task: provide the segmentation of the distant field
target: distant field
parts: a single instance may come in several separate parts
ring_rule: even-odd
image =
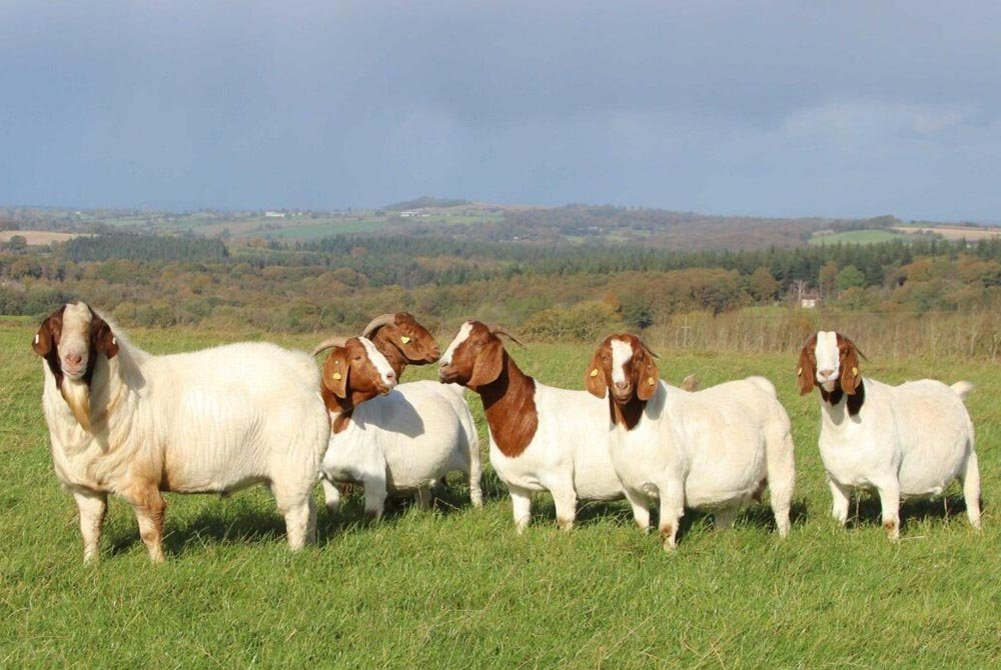
[[[894,226],[893,230],[909,234],[924,233],[936,233],[950,240],[963,239],[974,241],[982,239],[991,239],[1001,236],[1001,227],[980,227],[952,226],[944,225],[942,226],[927,227],[907,226]]]
[[[385,217],[368,217],[363,219],[349,218],[310,220],[299,222],[282,223],[285,227],[277,229],[243,233],[242,237],[259,237],[280,238],[301,241],[326,237],[339,234],[375,232],[385,227],[386,223]]]
[[[895,240],[907,240],[908,235],[883,229],[872,229],[866,230],[848,231],[824,235],[814,234],[808,242],[813,245],[836,244],[840,243],[851,244],[871,244]]]
[[[74,238],[81,235],[73,233],[64,233],[44,231],[18,230],[12,230],[8,231],[0,231],[0,242],[8,242],[13,236],[24,236],[28,245],[46,245],[55,242],[63,242]]]
[[[1001,652],[1001,522],[993,506],[1001,487],[1001,377],[991,365],[955,360],[868,363],[863,372],[892,383],[933,374],[951,382],[965,377],[978,385],[968,402],[977,431],[985,500],[984,532],[976,536],[966,522],[957,488],[950,489],[947,514],[941,501],[905,503],[902,541],[891,546],[879,528],[877,501],[866,496],[847,532],[828,518],[830,502],[817,449],[818,398],[799,396],[794,388],[795,354],[676,353],[659,346],[662,370],[672,381],[696,372],[704,386],[753,373],[774,381],[793,421],[798,473],[792,533],[784,542],[776,538],[764,507],[751,507],[729,534],[716,533],[709,516],[688,513],[678,551],[665,556],[656,537],[634,530],[626,503],[582,504],[579,527],[567,534],[556,531],[551,498],[539,494],[533,524],[521,538],[512,531],[510,499],[487,466],[484,510],[470,509],[465,488],[455,475],[430,514],[403,502],[379,525],[365,525],[359,495],[349,498],[344,516],[334,519],[321,510],[319,546],[291,556],[285,549],[283,525],[272,501],[260,487],[230,497],[168,495],[166,565],[150,566],[130,508],[113,498],[99,567],[84,567],[74,505],[56,483],[40,406],[41,363],[29,348],[35,325],[24,319],[1,319],[0,324],[0,481],[0,667],[131,667],[626,668],[866,668],[995,667]],[[536,344],[512,355],[542,382],[579,389],[591,351],[589,346]],[[135,331],[131,340],[157,353],[195,349],[240,336],[193,330]],[[318,336],[272,336],[257,332],[254,339],[272,339],[286,346],[310,347]],[[434,375],[434,369],[410,368],[407,379]],[[471,405],[483,432],[482,404],[472,395]]]

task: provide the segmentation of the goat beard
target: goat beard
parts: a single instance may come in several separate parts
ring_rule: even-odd
[[[61,393],[81,427],[87,432],[91,432],[90,409],[90,389],[88,384],[81,380],[73,380],[65,378],[61,387]]]

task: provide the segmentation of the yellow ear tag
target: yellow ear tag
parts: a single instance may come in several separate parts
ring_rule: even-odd
[[[801,366],[797,371],[797,376],[801,376],[803,372],[803,370]]]
[[[852,370],[853,377],[857,377],[858,375],[858,369],[857,367],[853,367]]]
[[[34,343],[37,344],[39,343],[40,338],[39,334],[36,333],[34,340]]]
[[[650,386],[654,386],[655,384],[656,383],[654,378],[652,377],[648,377],[647,382],[648,385]]]
[[[401,340],[403,344],[408,344],[411,340],[411,338],[407,336],[403,336],[402,335]]]
[[[598,375],[598,371],[595,367],[590,373],[590,377],[595,377]]]
[[[342,379],[342,375],[337,372],[335,372],[331,375],[334,380],[340,380]]]

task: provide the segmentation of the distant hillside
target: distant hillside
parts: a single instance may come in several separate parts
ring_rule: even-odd
[[[395,203],[382,208],[386,211],[399,211],[430,208],[445,208],[454,207],[472,204],[470,200],[441,198],[430,196],[423,196],[416,199]]]

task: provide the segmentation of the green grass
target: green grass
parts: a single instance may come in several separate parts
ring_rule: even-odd
[[[84,567],[74,505],[54,478],[40,403],[41,363],[29,350],[33,324],[0,320],[0,391],[0,667],[492,667],[724,668],[989,667],[1001,656],[1001,553],[994,501],[1001,482],[1001,375],[981,363],[926,361],[867,366],[866,373],[891,382],[920,377],[967,378],[979,384],[969,403],[978,434],[986,503],[983,532],[976,536],[966,523],[957,489],[949,492],[950,514],[944,515],[942,501],[905,505],[902,541],[891,546],[877,522],[878,504],[867,497],[847,532],[828,518],[829,499],[817,450],[818,400],[795,395],[793,355],[706,354],[677,356],[662,350],[662,370],[671,381],[695,371],[704,385],[754,373],[772,378],[794,422],[798,471],[793,530],[785,542],[776,538],[764,508],[750,507],[730,533],[716,534],[708,517],[688,514],[678,551],[666,556],[655,537],[634,530],[625,503],[582,505],[579,527],[567,535],[556,530],[551,499],[540,494],[533,526],[521,538],[513,533],[509,500],[488,467],[485,509],[471,510],[457,476],[432,514],[400,502],[381,524],[363,524],[359,497],[350,498],[343,517],[334,521],[321,510],[319,546],[293,556],[285,548],[282,520],[264,491],[255,489],[229,498],[168,495],[166,565],[149,565],[131,510],[118,499],[111,502],[100,565]],[[585,346],[537,345],[513,355],[543,382],[578,388],[591,351]],[[132,340],[157,353],[204,347],[237,335],[190,331],[135,331]],[[280,344],[306,347],[315,337],[275,337]],[[432,376],[433,369],[410,369],[407,378]],[[480,403],[471,402],[482,427]]]
[[[821,245],[842,243],[847,244],[872,244],[896,240],[906,240],[913,239],[907,234],[881,229],[851,231],[822,235],[815,235],[808,241],[812,245]]]

